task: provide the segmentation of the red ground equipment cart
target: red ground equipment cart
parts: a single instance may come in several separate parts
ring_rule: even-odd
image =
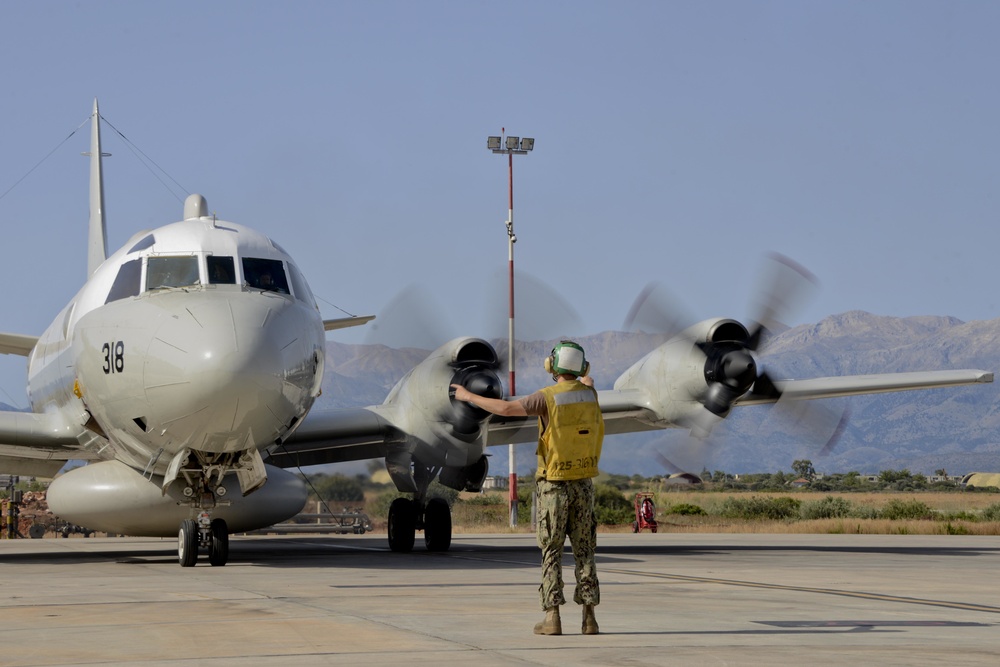
[[[634,503],[636,519],[632,524],[632,533],[638,533],[645,527],[655,534],[657,531],[657,527],[655,506],[652,493],[645,493],[641,492],[636,494]]]

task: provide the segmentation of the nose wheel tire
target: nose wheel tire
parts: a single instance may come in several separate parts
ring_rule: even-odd
[[[178,561],[182,567],[193,567],[197,561],[198,553],[198,527],[196,521],[191,518],[182,522],[181,526],[178,533]]]
[[[211,533],[209,545],[209,561],[212,566],[223,566],[228,562],[229,548],[229,538],[228,527],[224,519],[218,518],[211,521]]]
[[[424,532],[425,536],[425,544],[428,551],[437,552],[443,552],[449,549],[452,537],[452,522],[451,511],[447,501],[442,498],[433,498],[428,501],[425,512]]]
[[[412,551],[415,539],[416,521],[416,509],[413,501],[407,498],[397,498],[390,505],[388,516],[388,538],[391,551],[399,553],[408,553]]]

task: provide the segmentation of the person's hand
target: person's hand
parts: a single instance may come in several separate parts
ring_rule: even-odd
[[[594,386],[594,382],[593,378],[588,375],[586,376],[579,377],[579,381],[587,386],[592,387]]]
[[[471,392],[463,386],[458,384],[451,384],[451,386],[454,390],[454,396],[456,400],[467,402],[471,400],[473,396],[472,392]]]

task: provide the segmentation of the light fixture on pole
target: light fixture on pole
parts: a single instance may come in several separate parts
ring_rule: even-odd
[[[511,136],[503,137],[504,127],[501,136],[489,136],[487,140],[487,148],[496,154],[508,155],[508,217],[506,223],[508,239],[509,289],[508,359],[509,367],[509,391],[511,396],[516,396],[514,341],[514,278],[513,245],[517,241],[513,226],[513,155],[525,155],[534,148],[534,139]],[[509,493],[510,527],[517,527],[517,513],[518,501],[516,467],[516,445],[509,444]]]

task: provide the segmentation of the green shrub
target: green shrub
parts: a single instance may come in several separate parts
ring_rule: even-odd
[[[331,475],[319,475],[311,478],[312,485],[317,494],[324,500],[329,503],[356,502],[364,500],[364,492],[361,482],[355,477],[349,477],[342,474],[335,474]]]
[[[625,498],[621,491],[614,486],[598,483],[595,487],[595,516],[598,523],[602,525],[621,525],[631,523],[635,516],[633,504]]]
[[[595,506],[595,518],[598,524],[603,525],[623,525],[631,523],[635,520],[634,510],[629,510],[615,509],[604,506]]]
[[[854,504],[843,498],[828,496],[821,500],[807,503],[801,508],[801,517],[806,520],[819,519],[844,518],[853,516],[855,512]]]
[[[872,520],[881,518],[881,513],[878,508],[868,505],[861,505],[855,507],[854,511],[851,518]]]
[[[369,515],[373,517],[386,518],[388,514],[389,507],[393,500],[403,497],[410,498],[409,494],[404,494],[393,489],[385,492],[376,497],[369,503],[366,510]]]
[[[692,516],[699,515],[707,515],[707,512],[700,506],[688,503],[679,503],[679,504],[671,506],[665,511],[665,514],[684,515]]]
[[[533,482],[527,482],[521,481],[518,486],[518,507],[517,516],[519,525],[531,525],[532,519],[532,506],[535,487]],[[508,501],[505,497],[504,504],[506,505]]]
[[[464,504],[473,505],[491,506],[496,505],[504,505],[509,501],[498,494],[481,494],[463,501]]]
[[[799,517],[801,501],[790,497],[779,497],[775,498],[754,496],[749,498],[739,498],[731,496],[724,501],[720,509],[720,513],[722,517],[750,520],[779,520],[795,518]]]
[[[908,500],[892,499],[881,510],[879,514],[880,518],[890,520],[902,520],[925,519],[933,518],[934,514],[931,508],[923,502],[913,499]]]
[[[980,518],[985,521],[1000,521],[1000,503],[996,503],[990,505],[982,510]]]

